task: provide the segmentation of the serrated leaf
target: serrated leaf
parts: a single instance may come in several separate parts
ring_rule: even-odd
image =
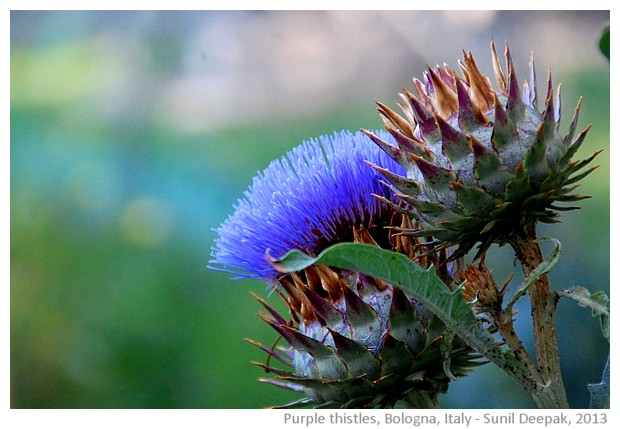
[[[600,318],[600,322],[604,337],[609,341],[610,339],[610,299],[605,293],[601,291],[591,294],[589,290],[584,287],[576,286],[575,287],[562,291],[557,292],[559,296],[567,297],[573,299],[581,306],[591,309],[593,317],[597,317]]]
[[[510,353],[506,353],[498,347],[495,340],[475,317],[471,309],[465,302],[459,290],[451,291],[436,274],[433,268],[425,269],[411,260],[405,255],[362,243],[338,243],[325,250],[316,258],[304,254],[295,249],[278,260],[272,260],[273,265],[281,272],[294,272],[313,264],[320,264],[363,273],[392,284],[408,291],[411,296],[421,302],[433,313],[443,321],[445,325],[476,351],[503,369],[528,391],[536,389],[536,383],[531,379],[525,366]]]

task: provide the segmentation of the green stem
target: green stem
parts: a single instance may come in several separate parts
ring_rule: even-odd
[[[539,408],[568,408],[568,404],[561,374],[554,318],[555,314],[555,303],[550,293],[548,278],[544,274],[529,290],[538,370],[541,379],[542,389],[531,392],[532,396]],[[523,271],[526,277],[539,265],[543,262],[543,256],[536,238],[535,223],[531,222],[525,225],[524,229],[517,232],[509,241],[522,265]]]

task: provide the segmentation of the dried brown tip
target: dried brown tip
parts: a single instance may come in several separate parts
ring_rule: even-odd
[[[455,113],[458,112],[458,98],[456,92],[431,68],[428,69],[435,91],[435,110],[442,118],[447,119]]]

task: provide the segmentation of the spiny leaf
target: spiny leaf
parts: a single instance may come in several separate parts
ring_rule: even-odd
[[[310,302],[315,313],[320,317],[330,326],[334,329],[340,329],[343,325],[345,321],[344,316],[331,302],[322,298],[315,292],[309,288],[305,288],[304,292],[309,301]]]
[[[505,46],[505,54],[507,62],[508,74],[508,97],[506,107],[508,113],[512,120],[517,121],[524,116],[525,106],[522,99],[520,85],[517,79],[516,74],[508,45]]]
[[[457,94],[459,108],[458,113],[458,121],[461,129],[467,132],[470,132],[479,127],[487,124],[488,122],[485,116],[475,104],[471,98],[469,93],[460,79],[456,78],[455,83]]]
[[[414,197],[418,197],[422,191],[422,187],[418,181],[396,174],[387,169],[381,167],[368,162],[369,165],[380,173],[399,191],[410,196]]]
[[[413,112],[420,128],[420,130],[423,135],[425,140],[437,141],[440,137],[439,129],[438,129],[435,117],[432,112],[427,109],[422,102],[421,102],[412,95],[408,93],[411,104],[413,108]]]
[[[279,377],[279,379],[294,385],[305,387],[311,390],[314,394],[313,399],[316,401],[314,397],[317,396],[321,403],[335,401],[339,401],[341,402],[346,400],[346,395],[335,382],[325,382],[324,380],[313,378],[309,378],[294,376],[288,377]],[[272,384],[280,380],[267,379],[263,379],[262,381]]]

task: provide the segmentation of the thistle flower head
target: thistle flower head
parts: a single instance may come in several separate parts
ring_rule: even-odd
[[[344,241],[353,241],[353,229],[362,226],[369,230],[379,232],[378,237],[385,234],[382,230],[394,210],[372,195],[396,201],[389,187],[380,181],[380,175],[368,166],[367,162],[404,174],[404,169],[360,133],[341,132],[333,135],[307,141],[290,151],[285,158],[276,160],[255,177],[252,184],[238,203],[234,212],[216,231],[218,235],[212,254],[214,265],[241,276],[267,281],[275,279],[279,274],[266,259],[266,252],[275,257],[283,255],[293,248],[315,255],[332,244]],[[391,137],[386,132],[378,132],[381,137],[391,142]]]
[[[583,170],[598,153],[582,161],[571,161],[585,139],[589,127],[576,135],[580,104],[578,104],[567,135],[560,136],[560,90],[555,91],[549,73],[542,112],[537,110],[538,98],[534,63],[531,57],[529,81],[520,87],[508,46],[505,51],[506,69],[502,68],[493,44],[492,51],[496,89],[489,78],[480,72],[471,53],[466,52],[460,65],[461,76],[448,66],[429,68],[422,80],[414,79],[414,92],[405,89],[401,95],[402,116],[383,104],[378,105],[387,130],[398,144],[394,146],[376,134],[366,133],[408,172],[404,175],[377,166],[411,207],[410,215],[421,222],[421,228],[409,232],[414,235],[433,236],[445,246],[459,246],[453,257],[461,256],[479,243],[479,256],[492,244],[509,242],[512,235],[526,225],[538,222],[557,222],[558,211],[579,208],[555,204],[577,201],[586,197],[572,193],[578,181],[594,169]]]
[[[451,379],[464,374],[479,364],[477,355],[457,338],[445,352],[442,324],[419,303],[398,288],[359,273],[342,271],[323,266],[312,266],[296,273],[280,274],[269,263],[265,252],[278,258],[294,248],[315,255],[335,243],[346,241],[364,242],[404,253],[424,266],[430,265],[424,243],[415,238],[391,234],[393,227],[412,228],[411,219],[401,213],[402,209],[390,188],[367,162],[403,175],[406,171],[361,133],[343,133],[308,141],[293,150],[283,159],[272,162],[254,181],[234,212],[218,230],[219,236],[213,250],[213,264],[242,276],[265,280],[284,300],[289,309],[290,318],[283,317],[263,300],[257,297],[267,312],[259,316],[288,342],[290,347],[278,351],[250,340],[270,356],[288,365],[292,369],[283,370],[262,363],[257,364],[276,377],[262,380],[274,385],[305,393],[307,397],[294,405],[346,407],[435,407],[438,394],[445,392]],[[382,140],[395,144],[388,132],[376,132]]]

